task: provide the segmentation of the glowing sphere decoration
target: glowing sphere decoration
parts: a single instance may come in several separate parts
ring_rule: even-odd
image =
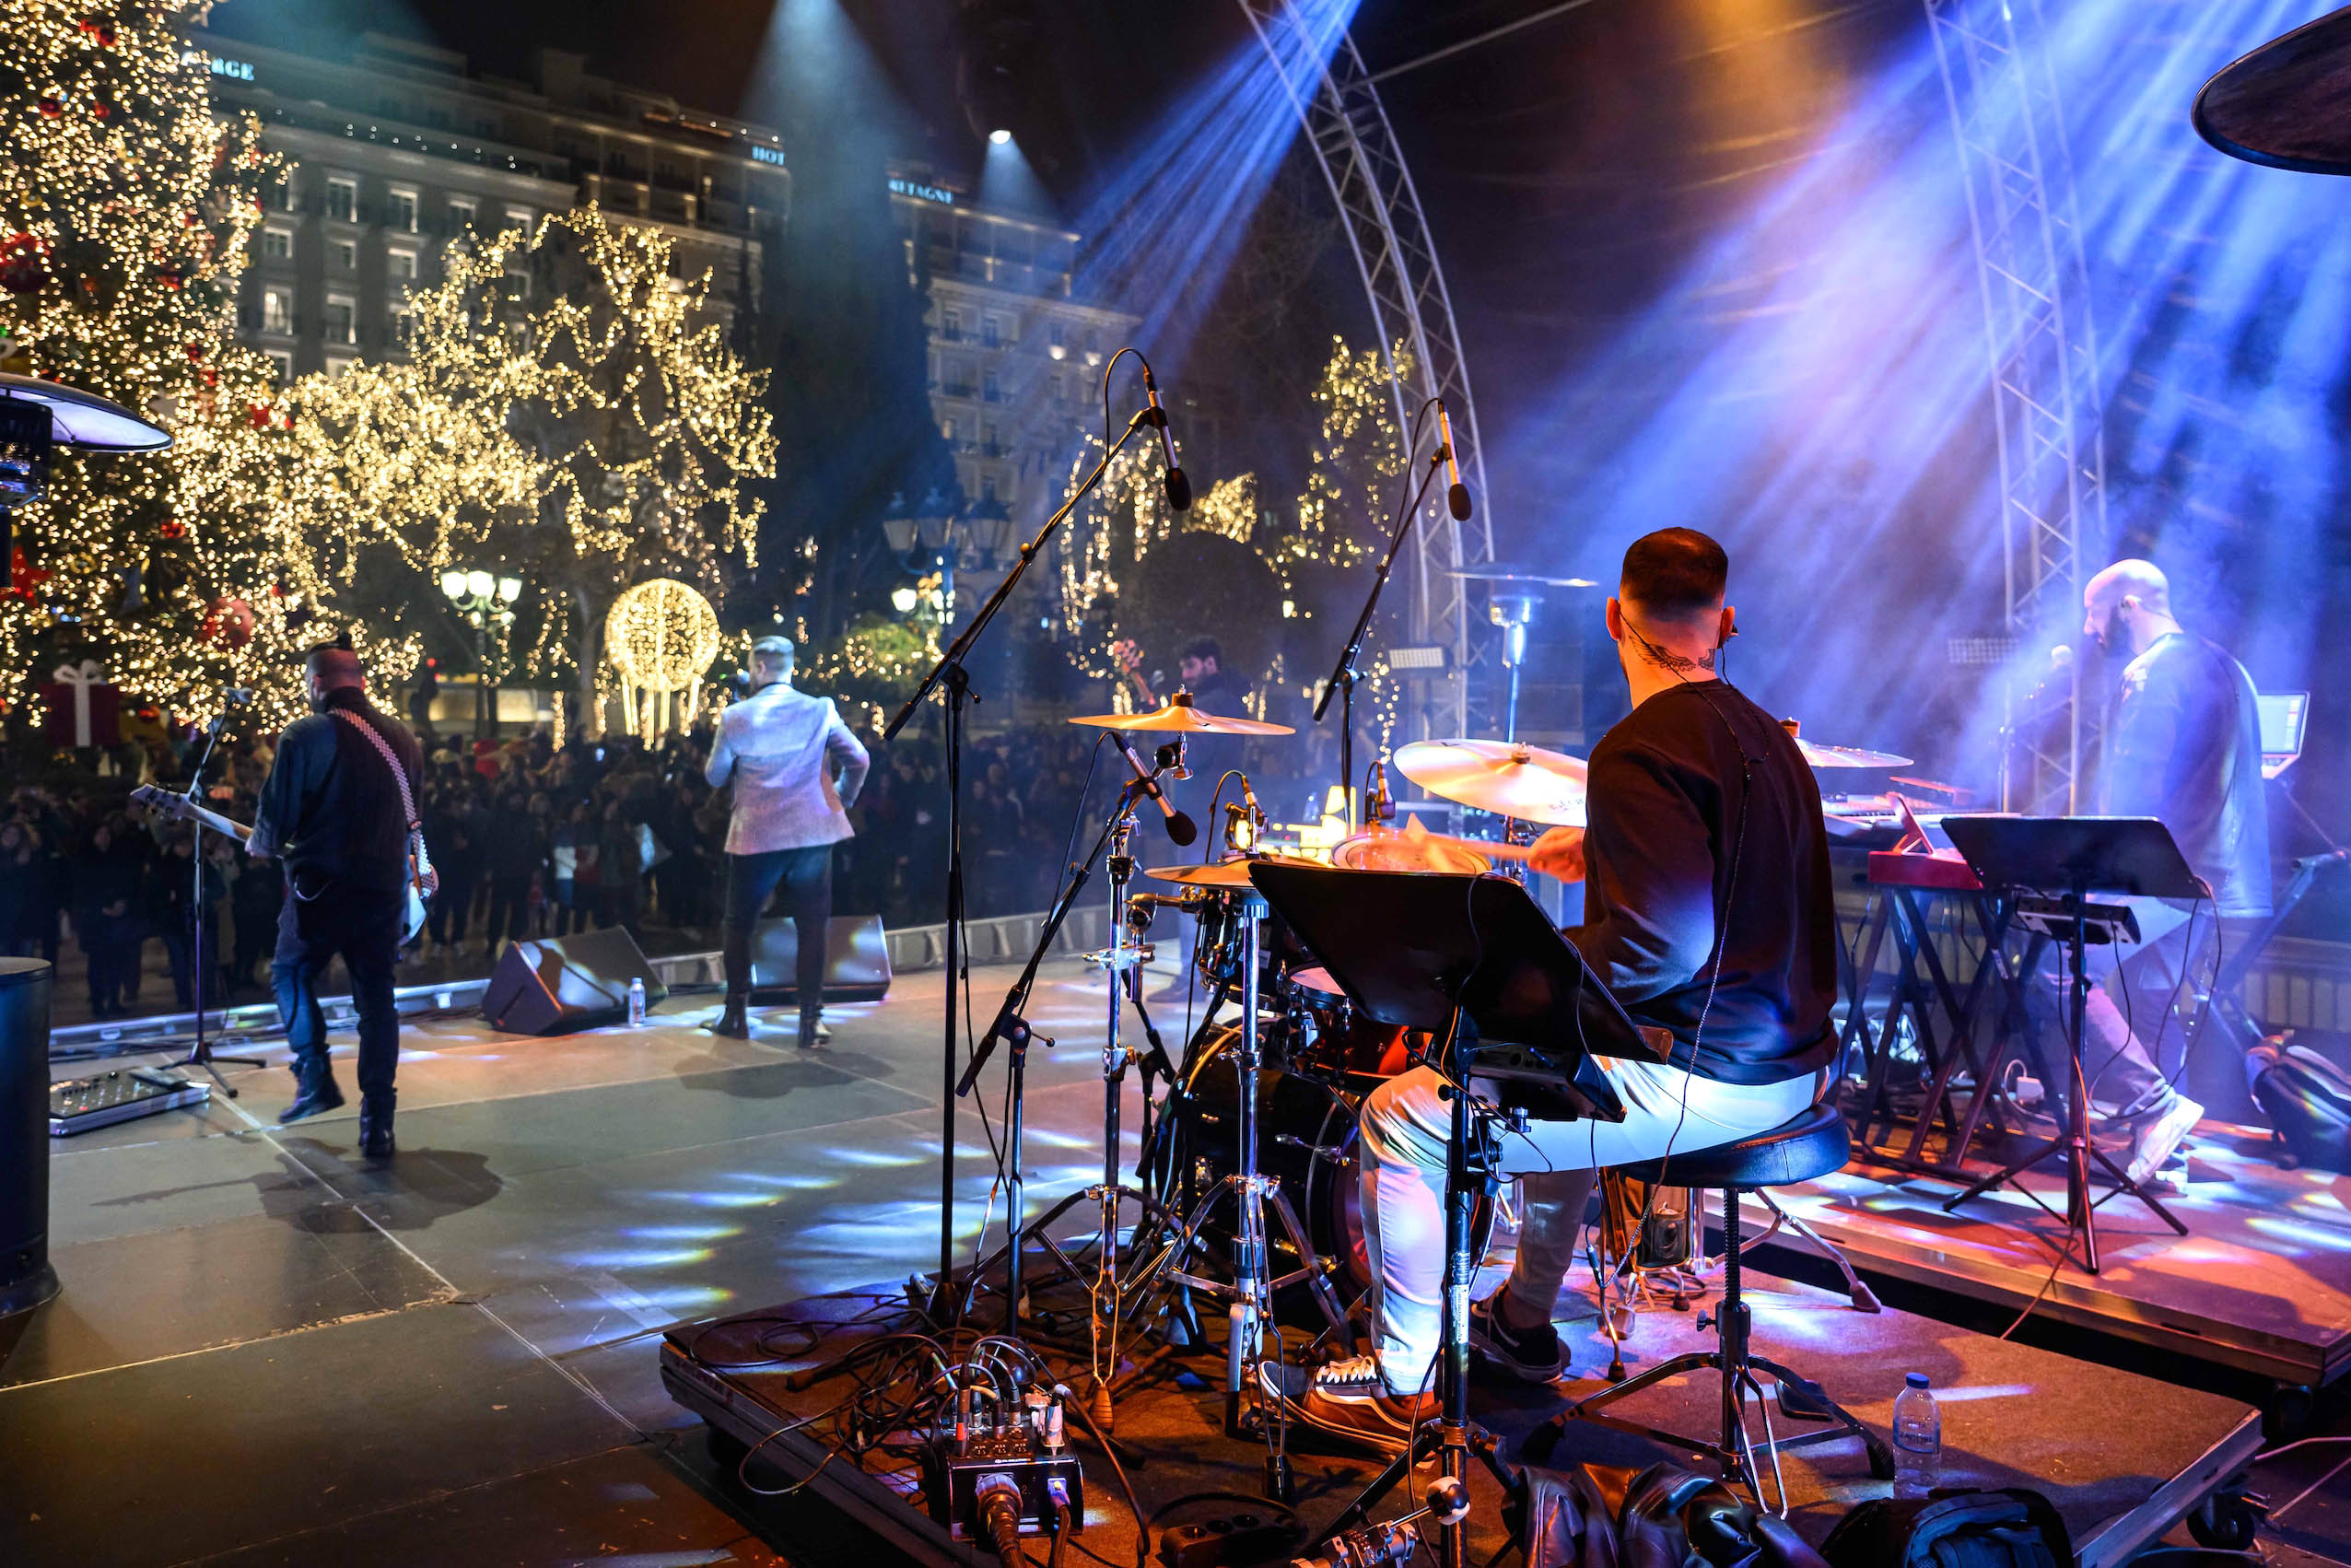
[[[691,722],[698,707],[702,677],[723,647],[717,614],[707,598],[688,584],[673,579],[655,579],[629,588],[615,600],[605,622],[606,658],[620,678],[625,720],[628,731],[647,736]]]

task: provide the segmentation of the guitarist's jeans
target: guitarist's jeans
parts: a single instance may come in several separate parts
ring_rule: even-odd
[[[285,1024],[298,1078],[305,1087],[331,1081],[325,1024],[318,996],[331,960],[339,954],[348,973],[358,1033],[357,1075],[362,1097],[388,1105],[392,1094],[398,1047],[398,1021],[393,992],[393,968],[401,930],[404,898],[401,890],[371,891],[329,882],[310,899],[290,889],[281,907],[272,977],[281,1021]]]

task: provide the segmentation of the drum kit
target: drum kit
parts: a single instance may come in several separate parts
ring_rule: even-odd
[[[1125,790],[1105,831],[1112,917],[1110,947],[1087,956],[1110,978],[1105,1053],[1105,1160],[1102,1184],[1073,1194],[1029,1229],[1035,1237],[1078,1201],[1098,1202],[1105,1242],[1123,1237],[1122,1205],[1141,1211],[1127,1247],[1105,1244],[1097,1269],[1063,1268],[1092,1291],[1097,1415],[1109,1415],[1108,1380],[1118,1364],[1117,1335],[1145,1318],[1144,1302],[1167,1292],[1171,1342],[1199,1341],[1195,1297],[1220,1303],[1230,1319],[1225,1387],[1228,1421],[1238,1429],[1275,1321],[1343,1336],[1349,1310],[1373,1284],[1361,1219],[1356,1145],[1361,1105],[1374,1087],[1418,1064],[1434,1042],[1374,1021],[1273,918],[1249,874],[1260,863],[1324,865],[1319,860],[1265,852],[1238,805],[1223,859],[1139,869],[1130,846],[1145,780]],[[1488,872],[1522,878],[1538,829],[1586,825],[1587,771],[1583,760],[1521,742],[1447,738],[1409,743],[1394,752],[1393,766],[1431,796],[1503,819],[1497,840],[1432,832],[1411,813],[1400,829],[1378,821],[1331,848],[1327,871]],[[1194,968],[1209,1000],[1205,1016],[1172,1067],[1159,1051],[1140,981],[1154,916],[1166,909],[1197,923]],[[1295,733],[1288,725],[1209,712],[1183,691],[1151,711],[1077,717],[1071,724],[1152,734],[1275,737]],[[1121,1182],[1118,1118],[1126,1068],[1143,1061],[1146,1110],[1138,1188]],[[1904,758],[1799,741],[1809,763],[1821,767],[1899,767]],[[1509,1242],[1511,1203],[1488,1201],[1478,1215],[1478,1255]],[[1125,1044],[1124,1013],[1133,1006],[1152,1044],[1147,1056]],[[1152,1104],[1152,1068],[1169,1077],[1165,1096]],[[1180,745],[1162,748],[1162,767],[1180,766]],[[1173,891],[1129,890],[1137,875]]]

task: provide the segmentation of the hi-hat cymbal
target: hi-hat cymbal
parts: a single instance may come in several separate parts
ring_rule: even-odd
[[[1126,731],[1160,731],[1263,736],[1293,734],[1292,727],[1260,720],[1218,716],[1197,707],[1188,692],[1177,691],[1166,706],[1145,713],[1080,716],[1068,720],[1072,724]]]
[[[1794,738],[1807,763],[1814,768],[1889,768],[1911,766],[1914,759],[1864,748],[1824,744],[1798,736]]]
[[[1318,866],[1321,862],[1292,857],[1269,856],[1266,857],[1244,857],[1209,864],[1191,864],[1146,869],[1143,874],[1152,879],[1191,886],[1218,887],[1245,887],[1250,884],[1249,867],[1260,863]]]
[[[1511,742],[1451,739],[1411,743],[1398,749],[1392,759],[1401,773],[1432,794],[1499,815],[1553,825],[1583,826],[1586,822],[1586,764],[1565,755]]]

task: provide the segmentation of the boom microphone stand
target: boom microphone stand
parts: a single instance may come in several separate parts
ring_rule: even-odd
[[[1355,778],[1353,765],[1352,695],[1360,675],[1354,667],[1395,561],[1431,481],[1451,454],[1448,447],[1441,445],[1430,459],[1430,465],[1392,528],[1387,548],[1377,568],[1372,588],[1312,714],[1316,723],[1322,723],[1334,693],[1341,698],[1342,724],[1339,744],[1339,773],[1347,804],[1347,823],[1351,833],[1355,828]],[[1431,397],[1415,415],[1411,445],[1416,448],[1419,418],[1438,399]]]
[[[238,1092],[218,1072],[216,1062],[260,1067],[267,1064],[258,1057],[216,1055],[211,1049],[205,1032],[206,954],[205,949],[205,825],[202,819],[192,815],[193,879],[193,929],[191,939],[191,962],[195,986],[194,1039],[189,1054],[171,1065],[183,1068],[202,1067],[228,1097],[238,1097]],[[184,797],[191,804],[197,804],[204,773],[227,718],[225,709],[208,724],[205,748],[194,766]],[[226,1026],[226,993],[224,986],[223,1007]]]
[[[1099,483],[1110,462],[1139,430],[1154,424],[1154,408],[1140,409],[1081,485],[1021,548],[1011,571],[937,661],[882,734],[884,743],[894,739],[934,690],[944,690],[944,752],[949,789],[947,838],[942,1129],[941,1158],[940,1264],[929,1304],[935,1314],[950,1310],[954,1240],[953,1218],[957,1083],[957,1009],[964,907],[960,769],[966,701],[974,700],[965,660],[1062,521]]]

